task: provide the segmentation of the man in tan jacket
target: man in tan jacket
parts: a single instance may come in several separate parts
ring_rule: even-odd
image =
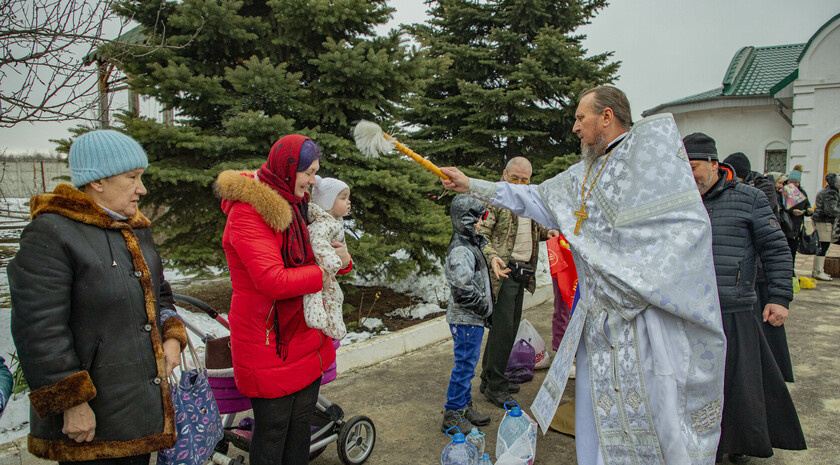
[[[510,394],[519,391],[519,385],[510,383],[504,374],[520,321],[525,289],[533,293],[536,287],[535,274],[539,250],[538,242],[560,233],[551,231],[527,218],[519,218],[509,210],[492,206],[480,232],[490,241],[482,250],[492,270],[491,281],[495,298],[494,313],[483,357],[480,390],[492,403],[504,409],[504,403],[515,400]],[[503,181],[515,184],[529,184],[532,173],[531,163],[525,157],[514,157],[508,162],[503,174]]]

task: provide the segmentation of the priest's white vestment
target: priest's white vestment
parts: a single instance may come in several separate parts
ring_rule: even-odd
[[[674,119],[668,113],[639,120],[610,153],[594,162],[585,189],[593,189],[586,201],[587,218],[581,221],[579,234],[573,234],[582,202],[582,186],[588,167],[582,162],[536,187],[470,179],[470,195],[563,232],[571,247],[579,278],[580,300],[558,351],[577,351],[576,407],[576,442],[579,465],[618,464],[713,464],[720,432],[726,343],[722,327],[712,253],[710,221],[697,188]],[[606,159],[601,175],[594,180]]]

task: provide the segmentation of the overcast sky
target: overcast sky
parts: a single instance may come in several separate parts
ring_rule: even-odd
[[[585,45],[591,54],[614,50],[614,59],[622,62],[615,84],[627,93],[635,118],[639,118],[642,111],[662,103],[718,87],[734,53],[743,46],[766,46],[807,42],[817,29],[840,11],[840,4],[834,0],[615,0],[593,19],[592,23],[578,30],[588,36]],[[55,148],[49,139],[68,137],[67,129],[74,124],[42,123],[19,125],[11,129],[0,129],[0,151],[47,151]],[[394,24],[416,22],[426,18],[424,0],[389,0],[397,10],[393,19]]]

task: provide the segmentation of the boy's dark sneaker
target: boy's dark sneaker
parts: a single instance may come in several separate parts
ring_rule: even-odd
[[[457,426],[459,431],[464,434],[468,434],[473,426],[471,422],[462,415],[462,411],[450,410],[445,410],[443,417],[443,421],[441,427],[441,432],[446,433],[448,429],[454,426]],[[453,432],[449,434],[455,434]]]
[[[518,393],[520,390],[520,385],[509,381],[508,384],[508,392],[512,394],[514,393]],[[487,387],[487,382],[482,380],[480,384],[479,389],[482,394],[484,393]]]
[[[471,423],[476,426],[485,426],[489,424],[491,419],[489,415],[478,412],[475,408],[472,401],[467,404],[467,408],[460,411],[465,418]]]
[[[514,402],[515,400],[510,394],[509,392],[500,392],[494,391],[488,388],[484,392],[485,397],[492,403],[498,407],[504,409],[507,402]]]

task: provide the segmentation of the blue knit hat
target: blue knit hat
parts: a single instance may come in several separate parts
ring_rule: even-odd
[[[148,167],[148,158],[146,153],[139,143],[127,135],[114,130],[96,130],[81,135],[72,143],[69,154],[69,164],[71,172],[72,182],[76,187],[81,187],[91,182],[136,169]]]
[[[801,183],[802,174],[801,171],[797,170],[792,170],[787,176],[787,180],[789,181],[793,180],[798,182]]]

